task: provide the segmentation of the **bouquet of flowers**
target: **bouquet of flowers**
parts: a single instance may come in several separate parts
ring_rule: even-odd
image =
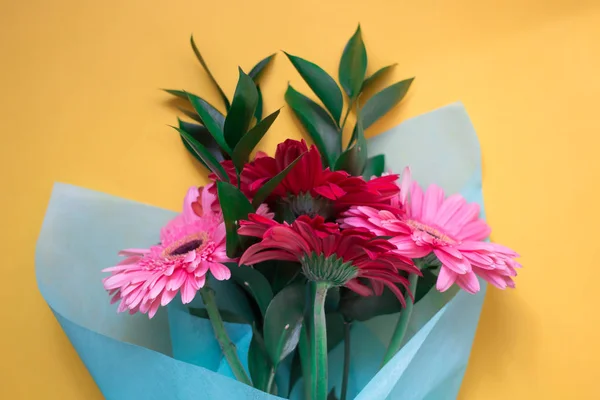
[[[192,50],[222,95],[226,114],[190,91],[166,90],[184,101],[182,111],[195,122],[180,121],[176,128],[186,148],[209,170],[210,184],[188,189],[179,215],[65,185],[55,187],[37,249],[37,274],[41,291],[107,399],[184,399],[211,398],[254,399],[434,399],[455,397],[462,379],[479,314],[486,282],[502,289],[513,286],[518,265],[516,252],[487,240],[491,231],[482,216],[480,160],[476,136],[461,106],[453,105],[406,122],[394,131],[367,140],[364,131],[403,99],[413,79],[402,80],[369,97],[370,90],[393,66],[384,67],[366,78],[367,56],[359,27],[343,49],[339,69],[339,85],[318,65],[287,53],[287,57],[320,101],[321,105],[289,86],[284,98],[314,144],[288,139],[278,145],[273,157],[255,149],[281,111],[264,116],[259,79],[275,55],[263,59],[247,75],[241,68],[232,101],[217,84],[192,37]],[[120,315],[102,299],[102,286],[110,295]],[[356,121],[347,141],[344,136],[351,113]],[[121,261],[110,262],[114,250],[121,248]],[[99,271],[106,273],[100,285]]]

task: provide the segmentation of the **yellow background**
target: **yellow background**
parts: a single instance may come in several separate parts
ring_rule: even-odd
[[[418,77],[403,105],[371,129],[370,134],[378,133],[406,119],[460,99],[465,105],[480,137],[484,161],[484,193],[494,239],[520,251],[525,266],[513,291],[489,290],[460,399],[600,399],[598,360],[600,325],[597,296],[600,215],[597,209],[600,132],[600,3],[596,0],[532,0],[274,1],[159,1],[4,0],[0,2],[0,94],[1,260],[0,399],[101,399],[101,395],[38,292],[34,276],[34,249],[53,182],[62,181],[177,210],[187,186],[203,183],[205,173],[190,159],[170,125],[175,123],[176,114],[159,87],[186,88],[218,102],[217,94],[193,57],[187,38],[192,32],[220,83],[232,95],[239,65],[247,69],[261,58],[281,48],[314,61],[336,76],[339,54],[360,20],[369,56],[370,70],[398,61],[392,79]],[[307,89],[281,53],[264,80],[266,112],[282,107],[287,80],[306,93]],[[263,147],[271,152],[279,139],[300,136],[288,109],[283,111]]]

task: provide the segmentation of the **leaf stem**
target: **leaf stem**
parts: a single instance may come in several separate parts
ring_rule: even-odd
[[[310,342],[308,336],[308,330],[306,324],[303,324],[300,335],[299,344],[299,351],[302,370],[302,374],[304,383],[305,393],[305,400],[312,400],[312,387],[311,364],[311,351]]]
[[[381,367],[382,367],[390,361],[401,348],[408,326],[411,316],[414,304],[408,292],[405,294],[406,306],[401,312],[394,332],[391,340],[384,357]],[[415,274],[409,274],[409,286],[408,291],[413,294],[416,292],[417,285],[419,276]]]
[[[272,388],[273,385],[276,372],[276,366],[272,366],[269,372],[269,375],[267,383],[266,390],[265,390],[267,393],[271,394]]]
[[[237,380],[250,386],[252,386],[251,381],[246,372],[236,352],[236,347],[231,341],[227,333],[221,316],[216,303],[214,290],[207,285],[205,285],[200,291],[201,296],[205,306],[217,340],[222,350],[223,354],[232,370],[233,373]]]
[[[352,322],[344,321],[344,355],[343,376],[342,383],[341,396],[340,400],[346,400],[347,394],[347,390],[349,378],[350,360],[350,330]]]
[[[328,375],[327,364],[327,343],[326,322],[324,306],[327,292],[330,286],[328,282],[318,281],[317,282],[310,282],[310,294],[312,309],[310,316],[310,335],[312,359],[311,366],[311,373],[313,381],[311,391],[313,400],[326,400],[328,395],[327,388]]]
[[[349,116],[350,112],[354,106],[354,103],[356,99],[350,99],[347,110],[343,119],[340,129],[340,143],[342,140],[342,138],[344,130],[347,120],[348,116]]]

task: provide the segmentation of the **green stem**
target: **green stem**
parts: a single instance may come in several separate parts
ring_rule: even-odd
[[[267,383],[266,389],[265,391],[270,394],[271,394],[275,376],[276,372],[276,366],[272,366],[270,371]]]
[[[313,400],[326,400],[328,394],[327,389],[328,372],[327,369],[327,345],[326,322],[324,306],[327,291],[331,285],[327,282],[310,282],[310,293],[311,299],[310,303],[313,307],[310,316],[311,322],[310,326],[311,352],[312,352],[311,373],[313,381],[311,391]]]
[[[352,109],[354,101],[355,100],[351,100],[348,106],[348,108],[342,122],[341,127],[341,132],[343,133],[344,128],[346,124],[349,114]]]
[[[308,336],[308,331],[306,325],[307,324],[303,324],[300,335],[299,344],[299,351],[303,377],[305,392],[305,400],[312,400],[312,389],[311,362],[311,353],[310,342]]]
[[[217,340],[228,363],[231,368],[233,373],[237,380],[250,386],[252,386],[251,381],[246,372],[236,352],[236,347],[231,341],[227,333],[215,300],[215,291],[206,285],[200,291],[201,296],[205,306]]]
[[[348,117],[354,105],[355,99],[351,99],[348,105],[348,107],[345,115],[342,122],[340,130],[340,147],[343,147],[342,144],[344,130],[347,120]]]
[[[347,394],[347,390],[349,378],[350,356],[350,332],[351,322],[346,322],[345,320],[344,325],[344,355],[343,376],[341,394],[340,400],[346,400]]]
[[[406,306],[401,313],[391,340],[384,357],[382,367],[390,361],[401,348],[409,323],[414,305],[412,300],[407,292],[405,296]],[[416,291],[419,276],[415,274],[409,274],[409,290],[413,295]]]

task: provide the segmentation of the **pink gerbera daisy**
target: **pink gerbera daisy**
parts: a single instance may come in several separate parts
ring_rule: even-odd
[[[151,319],[160,306],[166,306],[179,292],[183,303],[191,302],[199,289],[203,287],[209,271],[218,280],[230,279],[230,271],[223,263],[233,261],[226,256],[225,228],[220,211],[215,212],[211,206],[215,199],[209,190],[200,190],[195,187],[189,189],[184,202],[183,212],[167,224],[160,232],[160,244],[146,249],[131,249],[123,250],[120,255],[127,257],[117,265],[103,270],[112,274],[103,280],[104,286],[113,296],[112,302],[120,301],[118,312],[125,311],[147,313]],[[202,217],[198,216],[192,208],[192,204],[198,200],[199,196],[202,207]]]
[[[435,185],[430,185],[425,194],[417,182],[410,182],[410,171],[406,168],[402,182],[402,190],[396,202],[397,210],[380,210],[369,207],[352,207],[344,215],[341,227],[358,227],[365,228],[380,236],[391,236],[390,242],[394,243],[400,253],[412,258],[422,258],[433,252],[442,264],[436,286],[438,290],[445,291],[455,283],[470,294],[480,291],[477,275],[498,288],[514,287],[513,277],[517,274],[515,269],[521,266],[515,259],[519,254],[501,245],[483,241],[489,236],[491,229],[484,220],[479,218],[479,205],[475,203],[470,204],[461,196],[457,194],[446,197],[443,190]]]
[[[340,230],[336,223],[328,223],[320,216],[313,218],[303,215],[290,224],[285,223],[281,224],[269,219],[251,214],[249,221],[242,221],[238,232],[242,235],[260,237],[261,241],[247,249],[240,259],[240,264],[250,265],[270,260],[300,261],[303,272],[310,281],[326,281],[335,286],[343,286],[363,296],[380,295],[386,285],[405,305],[404,296],[396,284],[402,284],[408,291],[408,279],[401,272],[420,273],[411,260],[395,252],[395,247],[389,241],[377,238],[370,232],[360,229],[350,229]],[[365,285],[364,280],[369,282],[370,286]]]

